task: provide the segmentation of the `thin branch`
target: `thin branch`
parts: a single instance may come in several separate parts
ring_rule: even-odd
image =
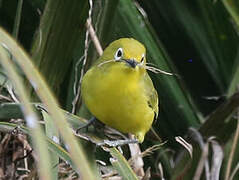
[[[84,58],[81,71],[79,82],[76,77],[74,84],[74,87],[78,84],[77,93],[76,92],[75,97],[72,102],[72,112],[74,115],[76,111],[76,107],[79,101],[80,97],[81,84],[84,72],[84,68],[86,64],[88,51],[89,47],[89,29],[87,28],[85,36],[85,46],[83,58],[84,56]],[[89,20],[91,23],[91,17],[93,9],[93,4],[92,0],[89,0],[90,7],[89,9],[87,22]],[[78,61],[76,65],[76,67],[75,74],[78,75],[78,66],[81,61],[82,61],[82,56]],[[75,87],[74,90],[74,94],[76,90],[75,91]]]
[[[92,40],[92,41],[94,44],[97,51],[100,56],[103,54],[103,50],[98,38],[93,27],[90,19],[87,19],[86,26],[90,34],[90,36]]]
[[[140,157],[141,151],[139,144],[129,144],[130,153],[132,158],[133,158],[132,162],[132,166],[135,173],[139,176],[143,177],[145,174],[143,167],[144,166],[144,162],[141,156]],[[135,139],[133,135],[129,134],[130,139]]]
[[[77,63],[76,67],[75,74],[78,75],[78,66],[79,64],[82,60],[84,58],[82,67],[81,72],[80,79],[78,82],[76,78],[75,77],[74,90],[74,94],[76,91],[76,94],[74,99],[72,102],[72,113],[75,114],[76,108],[76,106],[79,101],[81,86],[82,79],[84,74],[84,71],[87,59],[87,55],[89,47],[89,35],[96,49],[96,50],[100,56],[103,54],[103,50],[98,38],[94,29],[92,25],[91,14],[92,16],[93,6],[93,2],[92,0],[88,0],[90,5],[88,18],[86,22],[86,28],[87,28],[85,40],[85,49],[84,54],[79,60]],[[77,93],[75,88],[78,83]]]
[[[193,149],[192,145],[185,140],[180,136],[176,136],[178,137],[175,137],[175,140],[185,148],[189,153],[191,158],[192,158],[193,154]]]

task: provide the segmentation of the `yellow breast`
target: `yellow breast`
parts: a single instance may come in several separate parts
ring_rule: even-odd
[[[154,113],[152,109],[148,106],[148,98],[144,92],[144,84],[142,79],[143,73],[147,73],[144,70],[128,68],[124,64],[120,65],[117,63],[114,65],[110,65],[110,69],[106,66],[102,67],[95,66],[88,71],[85,75],[82,82],[82,96],[85,103],[88,108],[95,117],[107,125],[125,133],[131,133],[136,135],[140,142],[142,142],[145,134],[150,128],[154,118]]]

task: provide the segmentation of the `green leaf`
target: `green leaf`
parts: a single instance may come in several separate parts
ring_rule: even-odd
[[[239,89],[239,52],[237,57],[238,61],[236,61],[234,67],[233,74],[230,84],[228,88],[227,95],[228,98],[233,95],[233,93],[237,92]]]
[[[115,148],[111,148],[109,149],[111,156],[114,158],[110,160],[112,165],[113,165],[113,166],[118,172],[122,177],[125,180],[138,180],[137,176],[136,175],[133,171],[132,169],[122,154]]]
[[[16,15],[14,25],[13,31],[13,35],[17,40],[19,32],[19,28],[21,20],[21,16],[23,3],[23,0],[19,0],[18,2]]]
[[[45,132],[47,137],[51,139],[55,142],[59,144],[60,143],[60,139],[58,129],[57,131],[55,124],[54,126],[54,122],[51,118],[48,113],[43,110],[42,111],[43,119],[45,123]],[[51,168],[52,178],[56,180],[58,179],[58,168],[59,160],[58,155],[54,152],[50,152],[50,161],[52,169]]]
[[[234,131],[235,131],[237,119],[231,117],[236,110],[238,109],[239,105],[239,92],[237,92],[228,99],[223,103],[213,112],[209,115],[206,121],[202,125],[199,129],[203,136],[208,138],[212,136],[214,136],[218,137],[219,141],[222,143],[226,143],[229,139]],[[223,132],[227,132],[226,134]]]
[[[44,12],[41,18],[40,25],[32,47],[32,58],[40,71],[46,79],[51,89],[55,92],[55,96],[58,96],[60,93],[62,83],[69,78],[68,73],[71,67],[73,61],[75,57],[73,56],[77,44],[78,39],[83,32],[84,34],[84,24],[87,16],[88,4],[87,0],[80,1],[76,0],[71,1],[57,0],[59,1],[52,0],[48,0],[45,7]]]
[[[237,32],[239,29],[239,5],[237,0],[222,0],[222,1],[228,12],[229,12],[233,19],[236,24]]]
[[[3,119],[13,119],[11,118],[16,119],[20,118],[22,119],[24,117],[22,112],[20,108],[21,108],[19,103],[17,106],[16,103],[1,103],[0,106],[0,117],[1,121]]]
[[[227,10],[230,14],[233,20],[233,21],[236,25],[234,26],[238,33],[239,31],[239,6],[238,1],[234,0],[224,0],[222,1],[225,6]],[[239,79],[239,53],[237,53],[236,60],[234,64],[232,72],[233,72],[231,81],[229,86],[228,89],[227,97],[230,97],[234,92],[238,91]],[[238,49],[237,52],[239,51]]]

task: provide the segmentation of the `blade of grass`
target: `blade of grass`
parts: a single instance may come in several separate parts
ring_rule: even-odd
[[[239,29],[239,5],[237,0],[222,0],[222,1],[228,12],[229,12],[237,26],[237,32]]]
[[[45,123],[45,132],[47,137],[51,139],[56,143],[59,144],[60,142],[59,137],[59,133],[56,128],[54,124],[54,122],[51,118],[47,112],[43,111],[42,110],[43,119]],[[58,168],[59,160],[58,155],[54,152],[50,152],[50,161],[52,169],[51,168],[52,178],[55,180],[59,179],[58,178]]]
[[[236,114],[238,114],[237,117],[238,117],[237,122],[237,126],[236,131],[234,135],[233,142],[231,149],[231,152],[230,152],[227,164],[225,176],[225,180],[229,180],[231,175],[232,161],[233,163],[234,156],[238,142],[239,136],[239,112]]]
[[[76,140],[72,133],[72,129],[69,126],[63,114],[57,107],[57,103],[55,99],[46,85],[44,81],[28,56],[25,52],[4,30],[0,29],[0,41],[5,44],[16,59],[16,61],[23,71],[30,82],[34,88],[37,94],[41,100],[45,105],[49,113],[53,115],[52,118],[55,124],[63,138],[64,141],[67,145],[73,161],[75,163],[82,178],[83,179],[94,179],[94,175],[92,173],[89,165],[86,158],[80,145]]]
[[[4,68],[8,72],[8,76],[12,81],[14,84],[19,96],[19,98],[23,103],[22,110],[24,114],[24,116],[28,125],[31,130],[31,132],[34,143],[35,148],[39,156],[39,164],[38,162],[39,170],[39,174],[41,179],[45,179],[48,180],[52,179],[50,168],[49,160],[48,160],[50,156],[49,156],[46,143],[43,138],[43,134],[38,123],[38,121],[39,121],[37,116],[32,108],[29,103],[29,98],[26,93],[24,86],[23,88],[23,83],[21,79],[16,72],[16,70],[12,62],[8,57],[5,50],[0,45],[0,61],[1,63]]]
[[[47,81],[50,88],[55,92],[55,95],[57,98],[64,89],[59,86],[62,84],[65,78],[68,79],[68,73],[74,58],[75,48],[79,51],[81,47],[77,46],[77,42],[79,38],[84,31],[84,26],[87,15],[88,5],[88,0],[80,0],[82,1],[74,0],[70,1],[58,0],[59,1],[51,0],[47,0],[44,11],[41,18],[39,27],[34,40],[31,52],[34,61],[37,67],[44,77],[47,77],[46,81]]]
[[[233,69],[234,69],[233,72],[230,84],[229,85],[227,92],[227,96],[228,98],[232,96],[234,92],[235,93],[236,92],[238,84],[239,84],[239,51],[236,58],[238,60],[236,61]]]
[[[239,31],[239,8],[238,1],[232,0],[222,0],[223,3],[225,7],[231,16],[233,20],[233,21],[236,25],[235,27],[238,33]],[[227,96],[228,97],[230,97],[236,90],[239,83],[239,53],[238,51],[236,58],[235,65],[233,66],[234,68],[231,82],[228,89]]]
[[[111,156],[114,158],[110,160],[113,166],[118,172],[122,177],[125,180],[138,180],[137,176],[136,175],[133,171],[132,169],[122,154],[115,148],[111,148],[109,149]]]
[[[21,19],[21,15],[23,4],[23,0],[19,0],[17,6],[17,10],[15,19],[14,24],[13,31],[12,35],[13,33],[13,38],[14,36],[17,40],[18,37],[20,25]]]

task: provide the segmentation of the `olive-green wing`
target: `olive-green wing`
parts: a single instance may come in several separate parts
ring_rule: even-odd
[[[150,108],[154,111],[156,116],[155,115],[155,120],[158,116],[158,110],[159,112],[158,105],[158,96],[157,92],[154,87],[151,79],[147,73],[145,73],[144,80],[143,79],[145,86],[145,90],[146,96],[148,100],[148,104]]]

